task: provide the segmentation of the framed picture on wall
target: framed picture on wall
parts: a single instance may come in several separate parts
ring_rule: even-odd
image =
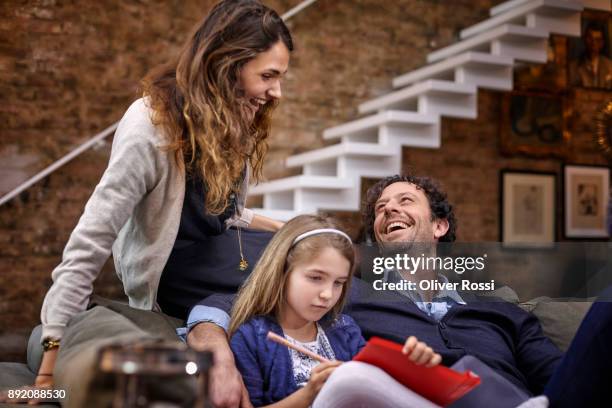
[[[504,95],[502,100],[501,141],[500,145],[502,154],[509,155],[520,154],[535,157],[558,157],[563,158],[567,156],[570,137],[568,126],[569,117],[571,113],[567,99],[561,95],[536,92],[528,92],[518,91]]]
[[[612,90],[612,15],[608,12],[600,12],[592,10],[587,10],[582,13],[582,33],[580,38],[570,39],[568,54],[568,75],[569,85],[574,86],[595,89]]]
[[[596,131],[596,142],[601,151],[608,159],[612,161],[612,97],[602,106],[595,119]]]
[[[556,175],[552,173],[525,171],[502,170],[500,174],[501,208],[501,240],[505,246],[533,247],[552,246],[555,240],[555,219]]]
[[[565,165],[563,169],[564,185],[564,229],[566,238],[608,238],[607,223],[607,210],[609,197],[610,168],[605,166],[569,165]]]

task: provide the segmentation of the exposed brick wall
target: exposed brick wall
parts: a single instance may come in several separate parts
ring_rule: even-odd
[[[106,0],[74,3],[50,0],[9,0],[0,2],[0,194],[70,150],[79,141],[94,134],[119,119],[130,102],[137,97],[138,82],[148,69],[174,55],[198,18],[209,8],[212,1],[125,2]],[[354,0],[350,1],[320,0],[289,22],[297,45],[283,89],[284,99],[275,117],[265,175],[272,179],[293,173],[281,165],[288,155],[322,146],[322,129],[356,118],[358,103],[389,91],[392,77],[422,65],[428,52],[454,41],[459,30],[485,18],[489,8],[500,0],[459,0],[451,2],[428,0]],[[108,160],[109,141],[98,149],[84,154],[0,210],[0,339],[14,333],[12,346],[0,345],[0,360],[24,358],[26,332],[39,320],[40,305],[50,282],[50,271],[58,264],[64,246]],[[479,98],[480,114],[476,121],[443,120],[443,150],[404,149],[404,164],[442,179],[459,208],[460,238],[470,240],[497,240],[498,218],[497,171],[501,166],[559,171],[558,160],[501,159],[498,152],[499,93],[481,93]],[[576,162],[603,162],[591,143],[587,124],[589,115],[584,111],[583,123],[576,119]],[[109,261],[96,284],[96,292],[112,297],[122,298],[122,291]],[[271,0],[265,2],[283,13],[300,0]],[[577,92],[576,98],[594,108],[599,94]],[[356,225],[357,214],[339,214],[349,225]]]
[[[562,163],[610,165],[594,142],[595,126],[593,122],[597,109],[612,96],[612,92],[594,91],[575,89],[569,92],[570,104],[576,108],[569,129],[571,136],[569,155],[565,161],[553,158],[536,158],[517,155],[508,157],[500,153],[501,100],[503,93],[479,91],[478,100],[478,118],[474,120],[444,119],[442,123],[442,150],[403,148],[403,171],[411,171],[432,176],[441,181],[449,195],[451,202],[455,204],[459,222],[458,239],[464,241],[499,241],[499,224],[500,220],[499,207],[500,194],[499,187],[499,173],[501,169],[527,170],[553,172],[557,174],[557,239],[562,240],[562,190],[561,185]]]

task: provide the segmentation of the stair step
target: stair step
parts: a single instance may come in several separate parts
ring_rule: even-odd
[[[351,177],[344,177],[309,175],[301,175],[276,180],[260,184],[252,187],[248,193],[252,196],[263,195],[263,209],[290,211],[296,211],[300,213],[315,213],[320,209],[331,210],[354,211],[359,210],[360,178],[358,174]]]
[[[334,190],[350,189],[354,187],[352,181],[343,178],[324,176],[299,175],[270,181],[251,186],[248,194],[253,196],[276,192],[288,191],[300,188],[305,189]]]
[[[410,72],[397,77],[393,81],[393,87],[400,88],[427,79],[444,79],[459,82],[458,79],[465,79],[465,73],[472,71],[477,72],[478,76],[475,78],[478,82],[471,82],[482,88],[501,90],[507,90],[512,89],[512,72],[514,60],[510,57],[492,55],[488,53],[469,51]]]
[[[570,3],[576,3],[581,4],[584,8],[601,10],[610,11],[612,7],[610,0],[565,0],[565,2]],[[528,3],[533,0],[512,0],[500,4],[490,9],[490,13],[489,13],[492,17],[505,12],[513,8],[518,7],[524,4]]]
[[[542,63],[546,61],[546,51],[548,36],[548,32],[542,29],[520,26],[509,24],[505,24],[501,26],[461,41],[433,52],[428,55],[427,60],[430,63],[436,62],[466,51],[477,51],[490,52],[495,55],[505,55],[517,59],[521,61]]]
[[[416,108],[419,113],[434,113],[457,117],[466,117],[473,118],[476,113],[468,110],[475,104],[477,89],[475,85],[469,84],[458,84],[454,82],[431,79],[397,91],[389,93],[380,97],[370,100],[359,105],[359,112],[364,113],[391,108]],[[432,96],[439,102],[444,105],[454,105],[461,100],[462,105],[458,105],[450,109],[446,109],[442,112],[438,111],[427,97]]]
[[[479,87],[498,90],[512,90],[513,68],[516,62],[545,63],[548,38],[550,32],[571,35],[580,35],[580,12],[586,3],[602,5],[601,0],[512,0],[491,9],[491,18],[461,31],[461,41],[431,53],[427,59],[429,65],[397,77],[393,80],[394,91],[359,104],[359,112],[368,116],[326,129],[323,133],[324,140],[340,139],[340,143],[291,156],[286,161],[286,167],[302,167],[302,175],[289,177],[259,184],[251,188],[250,195],[263,195],[263,209],[254,209],[257,213],[281,220],[287,220],[301,213],[315,213],[320,210],[344,210],[355,211],[359,209],[361,178],[382,176],[401,171],[401,146],[435,148],[440,146],[440,116],[475,118],[477,114],[477,91]]]
[[[502,24],[509,23],[522,24],[526,22],[528,27],[535,28],[536,21],[543,21],[537,19],[547,16],[549,18],[558,18],[564,24],[557,24],[545,25],[544,29],[549,28],[549,31],[558,34],[580,36],[580,12],[584,8],[581,4],[564,0],[531,0],[498,14],[491,18],[476,24],[461,31],[460,38],[465,39],[495,28]],[[572,19],[567,21],[567,16]],[[540,16],[538,18],[534,13]]]
[[[397,154],[397,149],[389,146],[384,146],[373,143],[343,142],[338,144],[295,155],[289,157],[286,161],[286,167],[299,167],[308,164],[337,158],[341,156],[356,156],[379,157],[389,157]]]
[[[514,8],[519,7],[534,0],[510,0],[493,7],[490,9],[489,13],[492,17],[503,13],[508,11]]]
[[[334,139],[351,135],[355,137],[377,133],[379,127],[385,125],[405,125],[430,126],[439,124],[439,117],[436,115],[430,115],[407,111],[387,110],[382,112],[326,129],[323,133],[323,138],[327,140]]]

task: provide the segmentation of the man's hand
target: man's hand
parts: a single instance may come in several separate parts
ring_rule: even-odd
[[[208,395],[214,407],[221,408],[233,408],[242,407],[251,408],[249,397],[241,376],[235,365],[234,357],[230,348],[226,334],[224,330],[215,324],[211,323],[200,323],[193,327],[190,331],[187,337],[187,342],[190,347],[198,351],[208,351],[213,353],[213,366],[210,371]]]
[[[252,408],[247,391],[243,383],[241,375],[234,365],[230,365],[215,363],[210,371],[209,384],[209,398],[215,408]]]

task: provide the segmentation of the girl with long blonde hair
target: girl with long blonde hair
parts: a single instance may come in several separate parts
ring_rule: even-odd
[[[263,253],[254,270],[238,293],[231,313],[230,344],[253,406],[296,407],[307,407],[311,405],[327,379],[341,363],[350,360],[365,344],[359,328],[351,317],[340,313],[349,294],[354,255],[351,239],[331,221],[317,216],[302,215],[290,220],[276,233]],[[419,349],[418,363],[433,365],[439,363],[440,357],[412,336],[405,345],[406,352]],[[306,348],[330,361],[320,364],[312,358],[267,339],[269,330],[286,338],[289,342]]]

